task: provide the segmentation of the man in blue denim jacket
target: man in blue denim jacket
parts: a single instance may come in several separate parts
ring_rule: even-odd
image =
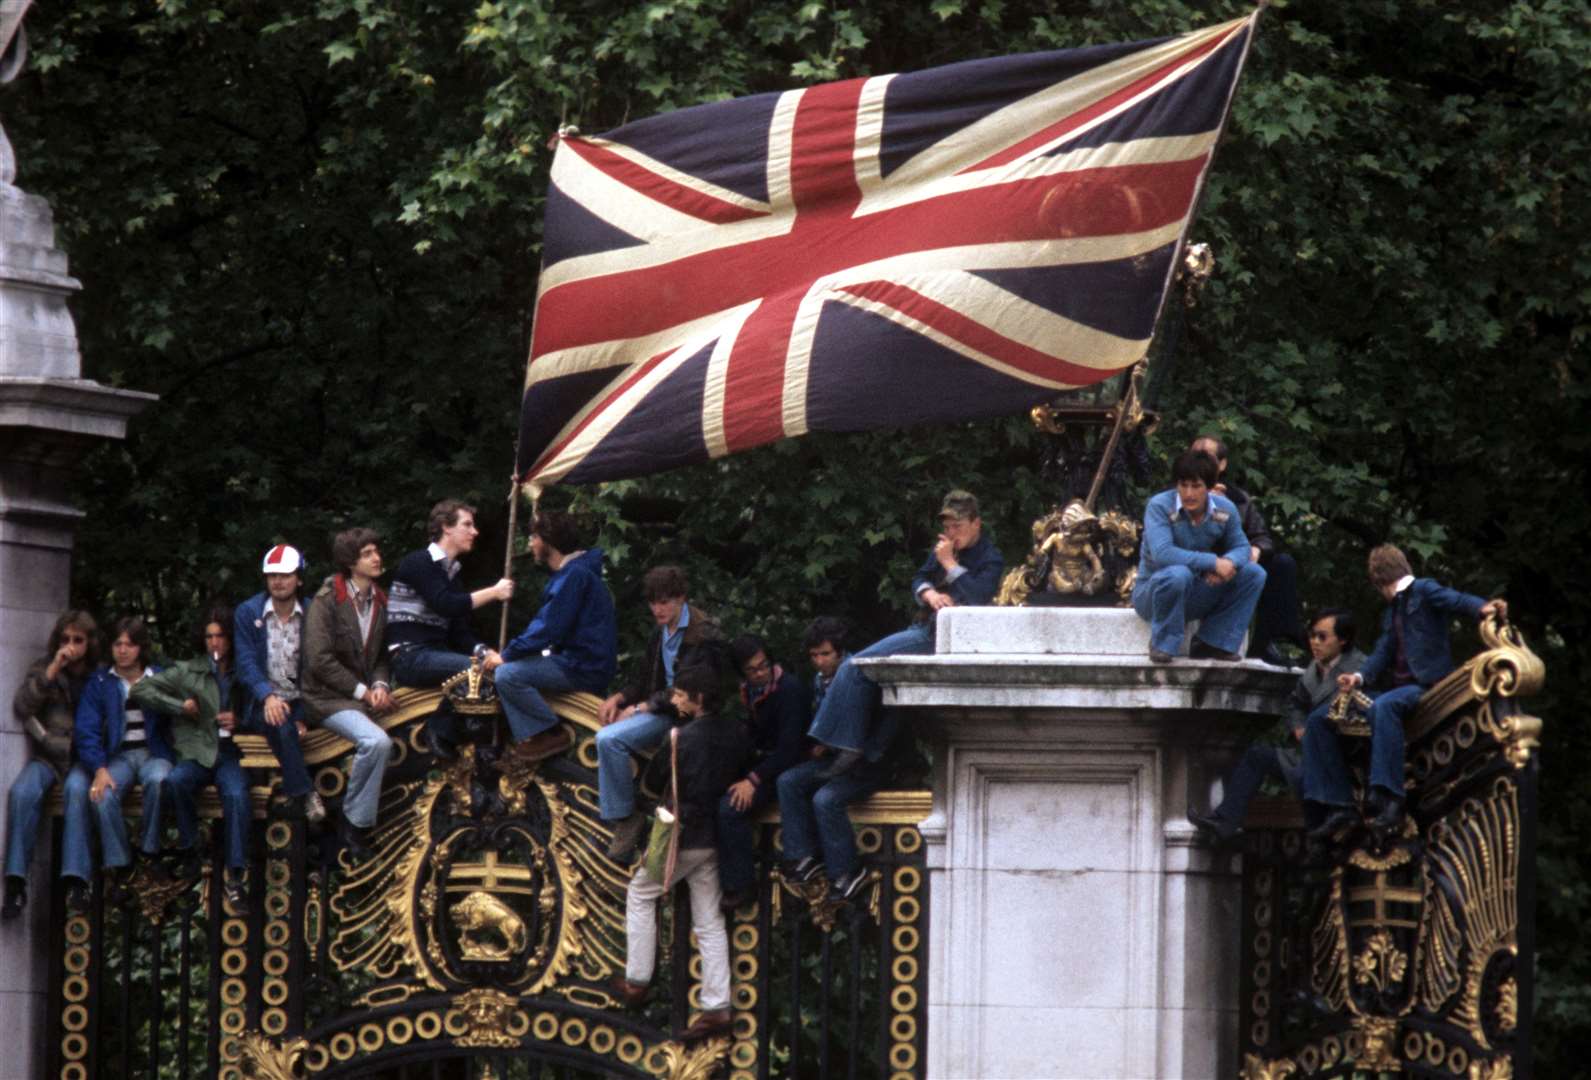
[[[1200,625],[1189,658],[1238,662],[1244,636],[1265,581],[1265,570],[1251,560],[1250,544],[1241,527],[1239,511],[1226,497],[1211,493],[1218,476],[1218,462],[1205,452],[1190,450],[1178,456],[1173,467],[1174,488],[1153,496],[1146,505],[1140,563],[1132,598],[1135,611],[1151,625],[1150,658],[1155,663],[1169,663],[1179,652],[1187,619],[1200,619]]]

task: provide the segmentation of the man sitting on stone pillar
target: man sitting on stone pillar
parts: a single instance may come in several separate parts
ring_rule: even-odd
[[[1244,489],[1227,481],[1228,451],[1225,442],[1216,436],[1205,434],[1194,439],[1189,448],[1206,452],[1217,459],[1218,479],[1212,490],[1230,500],[1238,509],[1241,526],[1249,541],[1251,558],[1266,570],[1265,584],[1257,602],[1253,629],[1246,655],[1276,666],[1290,666],[1274,645],[1279,641],[1305,646],[1300,627],[1297,588],[1297,564],[1290,554],[1279,551],[1258,506]]]
[[[1476,621],[1493,614],[1506,619],[1507,604],[1503,599],[1488,600],[1448,588],[1429,578],[1414,578],[1405,554],[1393,544],[1374,547],[1368,558],[1368,578],[1388,603],[1375,647],[1359,673],[1343,673],[1336,678],[1340,691],[1373,685],[1386,676],[1391,687],[1376,697],[1367,718],[1371,731],[1371,758],[1369,778],[1370,829],[1390,835],[1402,821],[1404,800],[1404,722],[1417,708],[1424,691],[1454,670],[1448,624],[1456,613]],[[1339,737],[1325,710],[1317,710],[1309,719],[1304,740],[1304,798],[1329,810],[1324,821],[1310,833],[1312,841],[1338,839],[1360,820],[1353,806],[1352,782]]]
[[[1150,626],[1150,660],[1156,663],[1170,663],[1180,652],[1188,619],[1201,621],[1189,654],[1190,658],[1240,662],[1242,641],[1265,581],[1266,571],[1252,559],[1250,542],[1242,530],[1238,509],[1224,496],[1212,493],[1219,472],[1216,459],[1207,453],[1190,450],[1179,455],[1173,466],[1174,488],[1156,494],[1146,504],[1139,570],[1132,597],[1134,609]]]
[[[689,580],[681,567],[665,565],[651,568],[643,577],[643,592],[655,624],[640,670],[631,685],[606,699],[599,710],[600,729],[596,737],[598,761],[600,816],[614,829],[607,855],[626,864],[637,846],[648,819],[636,807],[632,754],[649,752],[660,747],[677,717],[668,692],[677,672],[697,663],[709,663],[715,673],[722,669],[723,636],[713,616],[687,600]]]
[[[1003,558],[990,539],[983,535],[977,499],[969,492],[957,489],[946,494],[939,516],[942,530],[910,585],[917,607],[913,624],[857,652],[853,659],[908,654],[924,654],[933,652],[935,619],[940,608],[991,604],[1003,573]],[[827,776],[837,776],[866,762],[877,765],[893,742],[895,727],[893,717],[880,715],[881,690],[848,660],[840,664],[808,731],[812,738],[838,752],[827,769]]]
[[[1291,693],[1282,725],[1295,744],[1302,741],[1308,719],[1317,711],[1326,712],[1338,691],[1337,676],[1358,671],[1364,666],[1365,654],[1354,646],[1355,628],[1352,613],[1346,609],[1329,609],[1314,616],[1309,639],[1313,660]],[[1190,819],[1208,839],[1221,844],[1233,840],[1239,833],[1251,800],[1268,777],[1283,780],[1298,798],[1303,792],[1301,752],[1298,748],[1257,742],[1251,745],[1225,785],[1222,802],[1210,814],[1190,814]]]

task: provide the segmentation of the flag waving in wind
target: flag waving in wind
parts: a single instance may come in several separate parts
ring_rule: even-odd
[[[534,488],[644,475],[815,431],[853,431],[1006,415],[1108,377],[1142,359],[1246,54],[1255,15],[1171,39],[973,61],[909,74],[865,78],[699,106],[636,122],[600,136],[562,137],[552,167],[532,350],[521,414],[519,478]]]

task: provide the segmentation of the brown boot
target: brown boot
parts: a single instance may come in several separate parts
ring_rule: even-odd
[[[726,1036],[731,1033],[733,1025],[733,1015],[730,1009],[725,1008],[701,1013],[678,1037],[678,1041],[685,1043],[699,1041],[718,1036]]]
[[[573,737],[568,729],[560,725],[531,737],[517,744],[514,750],[514,756],[523,761],[533,761],[555,756],[569,749],[573,743]]]
[[[617,997],[626,1008],[638,1008],[644,1003],[650,992],[650,984],[630,982],[622,973],[611,978],[606,986],[607,991]]]

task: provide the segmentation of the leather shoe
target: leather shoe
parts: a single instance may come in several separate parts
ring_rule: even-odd
[[[685,1043],[698,1041],[721,1035],[729,1035],[733,1026],[733,1015],[730,1009],[726,1008],[701,1013],[678,1037],[678,1041]]]
[[[1153,647],[1149,649],[1149,657],[1152,662],[1158,664],[1167,664],[1172,662],[1176,658],[1175,655]]]
[[[1188,815],[1190,822],[1196,826],[1202,839],[1208,844],[1215,847],[1223,847],[1235,841],[1241,832],[1241,828],[1229,826],[1225,821],[1213,814],[1190,813]]]
[[[1371,800],[1375,814],[1368,825],[1374,832],[1385,834],[1393,833],[1401,826],[1404,815],[1404,800],[1377,789],[1372,789]]]
[[[648,820],[646,816],[633,811],[630,815],[614,823],[612,827],[612,838],[606,852],[609,859],[621,864],[627,864],[639,843]]]
[[[68,913],[78,915],[86,913],[90,906],[91,895],[88,883],[80,879],[73,878],[67,886],[65,894],[65,903]]]
[[[340,840],[350,859],[356,861],[367,858],[373,853],[369,845],[370,828],[355,825],[345,817],[339,817]]]
[[[3,906],[0,906],[0,919],[11,920],[18,918],[26,906],[26,879],[19,877],[7,876],[5,881]]]
[[[423,729],[424,741],[428,747],[433,758],[439,763],[448,764],[458,760],[458,751],[456,745],[449,739],[443,736],[432,723],[428,722]]]
[[[609,980],[606,989],[620,1000],[626,1008],[639,1008],[645,1001],[649,995],[651,987],[649,983],[636,983],[629,981],[624,975],[617,975]]]
[[[1306,834],[1308,840],[1321,843],[1338,841],[1352,828],[1360,822],[1359,814],[1351,807],[1333,807],[1325,819]]]
[[[573,743],[572,733],[566,728],[560,725],[521,741],[514,749],[513,756],[523,761],[534,761],[554,756],[567,750]]]
[[[747,889],[723,894],[719,906],[721,911],[728,915],[752,903],[756,898],[754,891]]]
[[[1207,659],[1225,662],[1239,662],[1244,658],[1238,653],[1219,649],[1205,642],[1201,639],[1195,639],[1190,647],[1189,654],[1190,659]]]

